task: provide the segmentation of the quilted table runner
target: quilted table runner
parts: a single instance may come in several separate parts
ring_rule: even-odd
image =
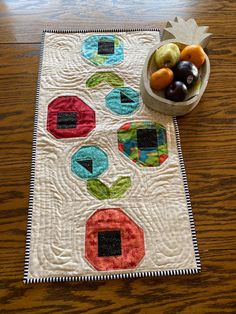
[[[90,280],[179,274],[192,274],[200,271],[200,265],[191,207],[181,151],[177,122],[172,117],[160,114],[149,109],[142,101],[139,91],[139,83],[143,65],[150,48],[159,41],[159,30],[105,31],[98,30],[94,32],[45,31],[43,37],[34,131],[33,156],[24,281],[25,283],[73,280]]]

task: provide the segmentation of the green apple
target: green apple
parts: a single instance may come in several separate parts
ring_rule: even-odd
[[[155,52],[155,59],[157,67],[160,68],[166,67],[171,68],[175,66],[175,65],[179,60],[180,56],[180,52],[179,48],[176,44],[172,43],[170,43],[162,46],[158,49]]]

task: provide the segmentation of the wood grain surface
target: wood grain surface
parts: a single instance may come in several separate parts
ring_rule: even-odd
[[[1,0],[0,5],[0,132],[1,139],[0,150],[0,244],[0,313],[45,313],[97,313],[101,314],[116,313],[164,313],[168,314],[179,313],[236,313],[236,147],[236,2],[232,0],[161,0],[153,1],[149,0],[117,1],[80,0],[76,1],[64,0],[20,0]],[[141,26],[158,26],[162,28],[168,19],[172,19],[176,14],[185,18],[195,17],[200,25],[209,25],[214,36],[210,43],[208,50],[211,63],[211,74],[209,84],[199,106],[190,114],[178,119],[196,226],[202,266],[202,271],[199,275],[78,283],[63,283],[26,285],[22,283],[31,159],[32,133],[41,31],[46,28],[67,29]]]

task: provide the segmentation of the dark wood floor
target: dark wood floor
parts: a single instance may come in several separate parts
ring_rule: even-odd
[[[114,313],[164,313],[168,314],[177,313],[195,314],[200,313],[236,313],[236,129],[236,1],[228,0],[135,0],[131,1],[65,0],[20,0],[2,0],[0,4],[0,115],[1,119],[0,172],[1,176],[0,192],[1,216],[0,227],[0,271],[1,279],[0,290],[1,304],[0,313],[49,313],[97,313],[101,314]],[[208,87],[198,107],[189,115],[178,119],[180,128],[183,152],[188,176],[202,265],[201,275],[99,282],[26,285],[22,284],[31,156],[33,121],[41,33],[44,28],[68,29],[140,26],[158,26],[162,28],[168,19],[172,19],[176,14],[185,18],[195,17],[200,25],[209,25],[214,35],[208,49],[212,70]]]

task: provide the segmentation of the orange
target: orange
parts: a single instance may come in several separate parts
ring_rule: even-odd
[[[152,74],[150,78],[150,84],[153,89],[158,91],[163,89],[167,87],[172,81],[174,77],[173,71],[171,69],[167,68],[162,68]]]
[[[180,56],[180,60],[192,62],[197,68],[200,68],[203,64],[205,61],[205,53],[203,49],[200,45],[188,45],[190,46],[186,46],[181,52]]]

